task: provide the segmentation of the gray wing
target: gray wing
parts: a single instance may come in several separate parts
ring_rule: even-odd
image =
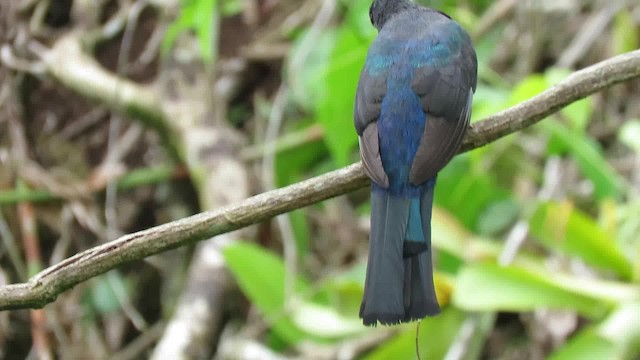
[[[440,170],[445,166],[458,151],[467,128],[468,128],[471,110],[471,103],[473,94],[470,88],[468,94],[468,105],[463,108],[457,120],[453,120],[442,116],[435,116],[428,114],[424,132],[414,158],[410,172],[410,180],[412,184],[417,185],[421,184],[435,177]]]
[[[447,65],[431,66],[426,65],[417,69],[412,84],[413,91],[420,96],[421,103],[427,118],[424,132],[411,167],[410,180],[416,186],[435,177],[440,170],[445,166],[458,151],[470,120],[472,99],[477,83],[477,60],[475,52],[467,36],[458,53],[450,57]]]
[[[361,72],[357,88],[354,109],[354,124],[358,135],[362,136],[366,127],[370,124],[376,122],[380,114],[382,100],[386,92],[386,81],[384,76],[370,76],[366,68]]]
[[[379,142],[377,125],[377,121],[380,114],[382,100],[386,91],[386,82],[383,76],[373,77],[369,75],[366,69],[362,70],[357,89],[354,108],[354,123],[356,131],[359,136],[360,154],[365,170],[369,177],[376,183],[386,189],[389,185],[387,174],[385,173],[379,151]]]

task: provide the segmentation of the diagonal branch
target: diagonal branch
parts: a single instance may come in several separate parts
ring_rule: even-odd
[[[212,211],[206,212],[128,235],[77,254],[37,274],[26,283],[7,285],[0,288],[0,310],[41,307],[55,300],[60,293],[84,281],[130,261],[136,260],[266,220],[276,215],[296,209],[364,187],[368,182],[361,165],[357,163],[299,183],[258,195],[236,204]],[[640,77],[640,49],[607,60],[576,72],[552,88],[526,101],[477,123],[468,132],[461,151],[466,151],[485,145],[506,135],[527,127],[577,100],[616,84]]]
[[[532,125],[573,102],[616,84],[640,77],[640,49],[616,56],[575,72],[551,88],[530,99],[473,124],[471,131],[468,131],[462,145],[461,153],[487,144],[516,131],[523,129]]]

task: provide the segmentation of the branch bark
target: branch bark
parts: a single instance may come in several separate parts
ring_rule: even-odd
[[[487,144],[516,131],[523,129],[532,125],[573,102],[616,84],[640,77],[640,49],[619,55],[575,72],[548,90],[530,99],[473,124],[472,129],[468,131],[462,145],[461,153]]]
[[[41,307],[55,300],[60,293],[90,278],[126,263],[199,241],[269,219],[274,216],[361,188],[369,184],[360,162],[351,165],[305,181],[255,196],[241,202],[215,210],[202,213],[183,219],[124,236],[118,239],[75,255],[35,275],[26,283],[7,285],[0,288],[0,310]],[[477,123],[468,131],[461,152],[467,151],[487,144],[509,134],[527,127],[577,100],[616,84],[640,77],[640,49],[612,58],[576,72],[550,89],[526,101]]]

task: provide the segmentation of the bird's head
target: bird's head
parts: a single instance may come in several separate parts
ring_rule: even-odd
[[[371,5],[369,12],[370,19],[373,26],[380,30],[381,30],[385,23],[394,15],[413,6],[414,4],[407,0],[374,0]]]
[[[373,26],[380,31],[386,22],[395,15],[401,12],[411,9],[420,9],[435,12],[447,17],[450,18],[447,14],[430,8],[424,8],[415,4],[409,0],[374,0],[371,5],[369,12],[370,19]]]

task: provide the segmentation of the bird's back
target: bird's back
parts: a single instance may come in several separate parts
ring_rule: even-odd
[[[430,120],[422,106],[419,95],[413,89],[415,74],[419,68],[427,66],[436,68],[446,66],[453,52],[459,51],[456,35],[461,29],[456,23],[436,12],[426,11],[409,11],[390,20],[380,32],[370,48],[365,65],[365,69],[371,77],[381,77],[385,79],[386,94],[382,100],[377,126],[378,126],[380,155],[389,179],[389,191],[395,195],[406,197],[414,197],[418,195],[423,184],[416,186],[409,181],[411,167],[425,128],[425,122]]]

